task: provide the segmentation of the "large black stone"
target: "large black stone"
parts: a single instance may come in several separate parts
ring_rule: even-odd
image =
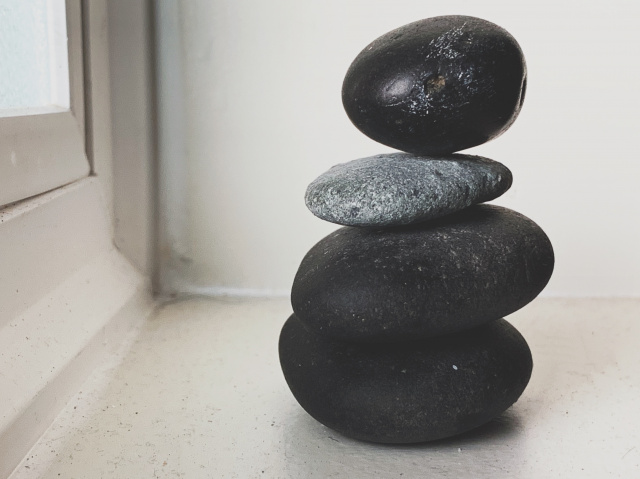
[[[411,443],[435,440],[464,432],[488,422],[512,405],[525,389],[531,375],[532,359],[527,343],[513,326],[502,319],[494,320],[473,330],[428,340],[391,344],[361,344],[332,341],[311,332],[293,315],[286,322],[281,333],[279,347],[280,360],[286,381],[298,402],[315,419],[347,436],[362,440],[387,443]]]
[[[465,16],[445,16],[425,19],[403,26],[376,39],[358,55],[348,70],[343,84],[342,97],[346,112],[357,128],[376,141],[395,148],[417,154],[447,154],[481,144],[502,134],[515,120],[521,108],[526,87],[526,68],[523,54],[516,40],[503,28],[482,19]]]
[[[291,298],[293,309],[298,317],[319,333],[342,340],[381,342],[411,340],[463,330],[512,313],[533,300],[547,284],[553,270],[554,258],[551,243],[545,234],[533,221],[512,210],[490,205],[478,205],[440,219],[411,226],[383,229],[343,227],[318,242],[305,256],[294,279]]]

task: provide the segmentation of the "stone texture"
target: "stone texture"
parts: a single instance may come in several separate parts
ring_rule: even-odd
[[[374,140],[397,149],[418,154],[447,154],[481,144],[502,134],[515,120],[521,108],[526,88],[526,67],[522,52],[516,41],[506,30],[485,20],[466,16],[443,16],[417,21],[389,32],[374,41],[358,55],[348,70],[343,84],[342,99],[347,114],[357,128]]]
[[[525,389],[531,375],[532,359],[528,345],[516,329],[504,320],[498,319],[470,331],[427,340],[396,344],[360,344],[332,341],[311,332],[294,315],[289,318],[282,329],[279,346],[280,361],[285,378],[293,394],[303,408],[319,422],[347,436],[362,440],[387,443],[411,443],[435,440],[464,432],[490,421],[512,405]]]
[[[318,242],[303,259],[294,280],[291,297],[293,309],[297,316],[316,332],[342,340],[380,342],[411,340],[463,330],[512,313],[533,300],[547,284],[553,270],[554,258],[552,247],[546,235],[533,221],[512,210],[490,205],[477,205],[443,218],[410,226],[382,229],[343,227]]]
[[[446,157],[422,157],[404,153],[391,153],[360,159],[335,166],[312,182],[308,187],[305,198],[307,207],[319,218],[338,224],[354,226],[378,226],[403,225],[432,219],[452,213],[475,204],[491,200],[501,195],[512,185],[512,173],[502,164],[479,156],[453,155]]]

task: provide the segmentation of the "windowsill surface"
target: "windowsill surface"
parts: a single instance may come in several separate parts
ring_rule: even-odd
[[[278,364],[277,345],[279,330],[291,311],[287,299],[257,300],[191,299],[166,305],[146,324],[127,349],[91,377],[12,475],[12,479],[31,477],[56,478],[85,477],[295,478],[488,477],[637,477],[640,470],[640,426],[636,410],[640,394],[639,299],[538,299],[509,318],[531,345],[535,367],[530,384],[519,401],[499,419],[469,434],[436,443],[413,446],[384,446],[358,442],[344,437],[312,420],[298,405],[286,386]]]

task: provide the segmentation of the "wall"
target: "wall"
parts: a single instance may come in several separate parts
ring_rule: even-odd
[[[369,140],[351,125],[342,108],[340,96],[342,79],[351,61],[371,40],[393,28],[421,18],[447,14],[464,14],[482,17],[503,26],[517,38],[525,53],[529,71],[527,98],[518,122],[501,138],[467,151],[503,162],[514,172],[514,187],[495,203],[521,211],[544,227],[555,247],[558,266],[544,295],[610,296],[640,294],[640,235],[635,190],[640,171],[635,143],[640,116],[640,63],[633,51],[640,40],[636,25],[640,9],[634,1],[612,0],[606,4],[565,0],[529,2],[452,0],[443,4],[413,0],[332,0],[316,1],[194,0],[180,3],[178,24],[182,74],[180,91],[165,92],[164,104],[178,98],[182,111],[164,109],[160,99],[161,119],[184,115],[177,132],[185,154],[163,159],[182,170],[176,195],[170,199],[173,211],[163,211],[171,240],[165,246],[161,264],[172,256],[173,267],[161,269],[164,292],[219,292],[287,293],[301,258],[314,243],[336,227],[316,219],[304,206],[303,195],[308,183],[334,164],[390,150]]]

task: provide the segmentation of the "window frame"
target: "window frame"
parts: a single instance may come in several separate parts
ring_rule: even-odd
[[[90,175],[49,191],[0,208],[0,245],[5,253],[0,258],[0,268],[4,272],[0,290],[0,450],[0,477],[8,477],[65,404],[79,389],[91,371],[113,355],[130,334],[149,316],[155,305],[151,293],[151,276],[154,270],[155,184],[155,163],[152,0],[65,0],[71,18],[69,36],[82,41],[70,43],[70,54],[82,62],[71,77],[72,91],[85,93],[72,99],[72,108],[66,117],[57,113],[47,114],[74,123],[73,152],[81,148],[84,168]],[[44,144],[43,138],[33,138],[34,125],[27,125],[26,139]],[[0,176],[0,191],[8,180]],[[47,136],[57,142],[54,133]],[[0,155],[0,163],[9,161]]]
[[[65,0],[68,44],[67,42],[69,70],[70,106],[69,110],[54,106],[20,111],[14,116],[0,117],[0,207],[49,191],[87,176],[91,173],[91,167],[85,152],[85,125],[83,67],[83,40],[81,0]]]

